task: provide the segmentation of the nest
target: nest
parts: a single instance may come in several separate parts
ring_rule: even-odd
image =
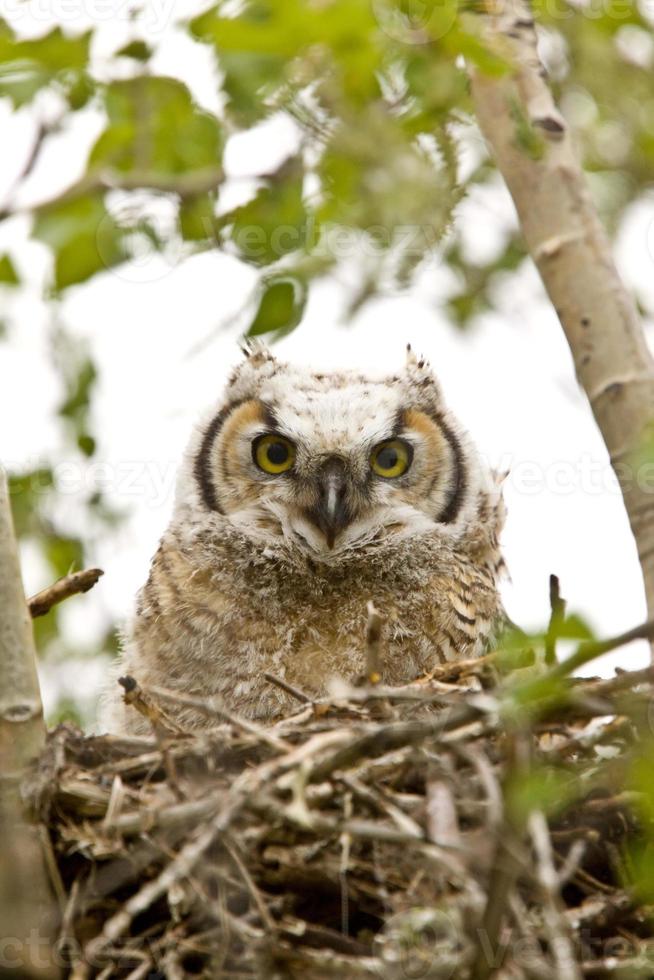
[[[654,977],[651,913],[628,882],[627,853],[646,835],[637,790],[629,789],[629,773],[645,742],[652,678],[649,670],[604,680],[572,680],[561,665],[514,674],[498,683],[489,657],[478,661],[440,666],[431,676],[406,687],[390,689],[371,683],[316,702],[297,691],[298,713],[265,728],[230,716],[223,708],[191,699],[216,725],[204,733],[178,734],[167,722],[164,705],[178,694],[142,691],[130,680],[127,698],[153,722],[153,738],[87,737],[68,724],[53,730],[28,792],[51,843],[51,869],[62,910],[59,948],[72,978],[333,978],[504,978],[623,978]]]

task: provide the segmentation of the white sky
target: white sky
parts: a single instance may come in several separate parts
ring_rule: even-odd
[[[625,630],[645,618],[645,603],[635,549],[604,446],[576,382],[563,334],[533,269],[528,266],[498,291],[498,314],[485,316],[463,335],[448,324],[441,308],[451,278],[435,261],[408,294],[371,302],[348,327],[341,322],[347,287],[357,267],[314,286],[303,325],[275,348],[278,355],[319,367],[344,366],[393,371],[402,363],[407,341],[431,360],[450,402],[483,451],[495,464],[511,471],[505,484],[509,515],[503,543],[513,582],[504,588],[510,615],[525,628],[543,626],[548,617],[548,575],[557,572],[570,609],[583,614],[603,636]],[[89,283],[68,290],[57,314],[73,335],[89,342],[102,372],[96,398],[94,431],[99,437],[98,453],[88,469],[63,469],[61,474],[68,482],[71,527],[75,522],[75,490],[87,480],[101,480],[112,502],[131,511],[127,524],[98,544],[92,557],[107,573],[93,593],[67,603],[65,621],[74,635],[91,644],[107,614],[122,619],[128,612],[171,509],[176,464],[196,415],[218,397],[229,368],[237,358],[236,329],[219,329],[240,306],[253,284],[253,273],[233,259],[213,253],[188,259],[179,253],[164,257],[145,253],[137,263],[98,275]],[[0,253],[10,245],[29,288],[16,295],[0,291],[0,302],[15,323],[11,344],[0,348],[0,418],[12,420],[0,429],[0,459],[15,469],[59,448],[59,432],[51,416],[61,392],[46,355],[53,312],[40,297],[49,257],[45,248],[28,240],[28,220],[19,217],[0,227]],[[82,112],[50,149],[24,189],[22,203],[47,198],[77,177],[100,122],[93,112]],[[654,304],[654,203],[644,201],[629,213],[615,250],[627,283]],[[479,191],[461,207],[459,218],[471,256],[488,254],[514,219],[509,197],[500,185],[490,191]],[[168,18],[155,68],[181,75],[204,105],[216,107],[215,86],[207,50],[204,61]],[[244,176],[271,167],[287,153],[295,134],[279,120],[229,144],[227,161],[230,174]],[[32,109],[13,114],[0,103],[0,130],[5,151],[0,157],[0,200],[24,161],[36,120]],[[104,667],[80,662],[71,670],[43,669],[46,702],[63,689],[92,698]],[[96,44],[98,61],[139,32],[119,18],[106,23]],[[45,584],[46,573],[31,553],[25,553],[26,588],[31,593]],[[635,668],[646,661],[646,646],[635,644],[607,661]],[[20,28],[38,34],[50,25],[42,20],[21,20]],[[38,112],[56,111],[56,106],[43,103]],[[212,337],[194,354],[199,341]]]

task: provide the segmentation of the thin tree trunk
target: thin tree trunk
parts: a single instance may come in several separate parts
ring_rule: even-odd
[[[554,104],[538,54],[536,32],[529,5],[525,0],[497,0],[488,22],[492,40],[516,68],[511,73],[495,78],[472,70],[472,89],[478,121],[514,200],[526,243],[557,313],[570,346],[579,382],[587,395],[619,482],[641,562],[649,615],[654,617],[654,487],[648,487],[636,462],[654,418],[654,366],[634,302],[618,276],[607,236],[594,207],[567,125]]]
[[[3,944],[0,959],[0,972],[13,971],[16,975],[45,978],[58,975],[53,966],[51,944],[53,924],[53,908],[41,843],[36,829],[27,819],[21,799],[20,787],[29,763],[43,750],[45,730],[36,667],[36,658],[31,621],[23,589],[17,549],[12,520],[6,476],[0,467],[0,834],[0,909]]]

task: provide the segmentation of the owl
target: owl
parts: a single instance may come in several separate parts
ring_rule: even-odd
[[[194,430],[180,470],[172,519],[161,540],[126,636],[119,672],[133,675],[144,689],[154,685],[196,696],[212,696],[242,718],[270,720],[299,707],[291,695],[265,678],[267,671],[313,697],[325,694],[336,677],[350,682],[364,671],[367,604],[372,599],[384,617],[383,681],[391,686],[411,681],[445,661],[481,655],[493,640],[504,617],[497,586],[503,563],[497,540],[505,516],[500,485],[444,402],[439,385],[428,364],[408,350],[407,363],[398,374],[376,379],[351,371],[320,373],[279,361],[265,348],[247,349],[220,401]],[[136,711],[123,705],[117,686],[109,714],[109,729],[137,733],[148,728]],[[182,726],[197,730],[217,723],[193,710],[167,703],[165,708]]]

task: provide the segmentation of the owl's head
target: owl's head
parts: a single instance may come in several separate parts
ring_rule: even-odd
[[[316,373],[276,360],[269,351],[261,347],[246,350],[244,360],[234,372],[220,402],[194,432],[178,486],[177,511],[179,518],[218,515],[259,544],[295,548],[315,559],[331,562],[389,538],[440,528],[445,535],[458,536],[475,520],[498,509],[488,504],[499,497],[497,487],[465,433],[443,403],[440,387],[428,364],[408,350],[406,365],[399,374],[374,380],[354,372]]]

